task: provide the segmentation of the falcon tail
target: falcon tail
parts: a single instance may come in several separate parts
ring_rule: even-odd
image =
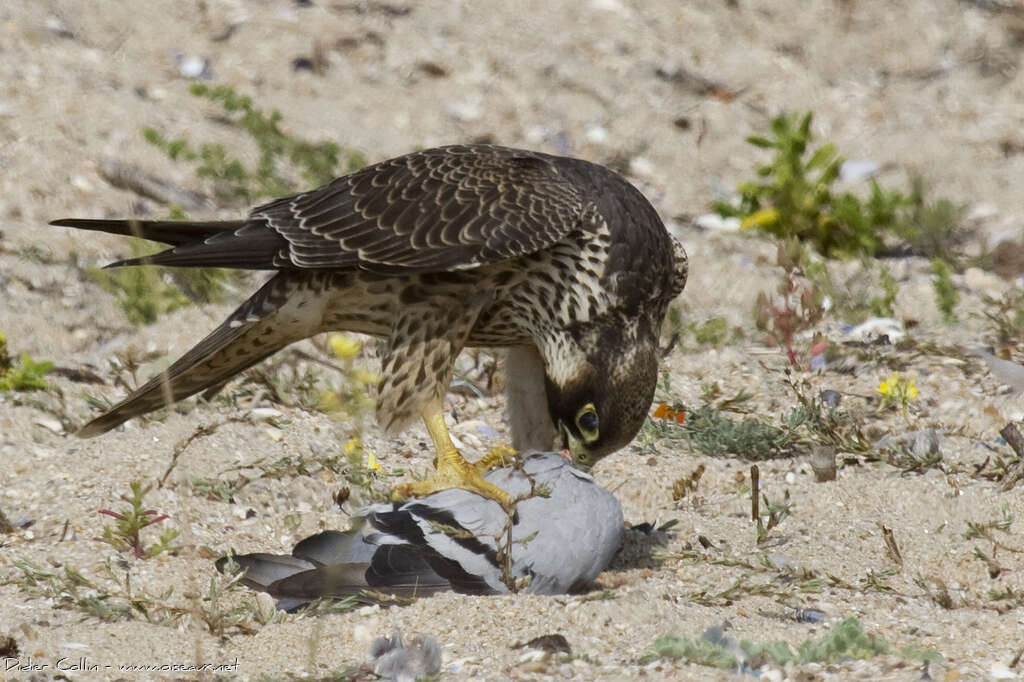
[[[134,265],[159,265],[179,267],[220,267],[254,269],[277,269],[276,256],[288,244],[278,233],[261,223],[253,223],[247,220],[186,222],[181,221],[116,220],[92,219],[61,219],[50,222],[53,226],[77,228],[139,238],[171,245],[171,248],[156,254],[120,260],[104,267],[110,268]]]
[[[278,320],[278,312],[289,305],[288,294],[296,287],[288,275],[278,275],[270,280],[224,322],[165,371],[150,380],[104,414],[92,420],[76,433],[81,437],[92,437],[103,433],[134,417],[165,407],[206,389],[220,386],[236,374],[254,365],[289,344],[313,334],[317,330],[290,318],[287,324]]]

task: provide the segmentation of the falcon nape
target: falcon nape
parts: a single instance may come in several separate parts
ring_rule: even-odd
[[[566,448],[579,468],[589,469],[598,459],[630,443],[645,419],[657,380],[660,328],[670,301],[683,290],[687,275],[686,251],[668,233],[653,207],[636,188],[608,168],[581,160],[488,145],[468,145],[423,150],[378,163],[318,188],[259,206],[241,220],[200,222],[64,219],[50,224],[140,237],[172,246],[156,255],[119,261],[108,266],[225,267],[277,271],[276,275],[184,356],[78,432],[83,437],[99,435],[130,419],[221,384],[289,344],[325,331],[350,331],[385,338],[376,418],[387,430],[399,430],[418,416],[424,420],[437,452],[435,478],[398,487],[397,496],[420,496],[453,486],[474,491],[510,507],[512,498],[490,483],[454,447],[444,422],[443,405],[457,354],[466,346],[508,347],[508,411],[514,449]]]

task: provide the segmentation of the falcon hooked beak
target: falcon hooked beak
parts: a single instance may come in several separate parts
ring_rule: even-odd
[[[559,421],[558,426],[560,447],[560,452],[563,458],[569,461],[577,468],[587,473],[592,466],[583,441],[572,434],[563,421]]]

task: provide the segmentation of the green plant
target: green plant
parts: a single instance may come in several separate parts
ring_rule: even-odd
[[[26,354],[21,354],[17,362],[8,354],[6,336],[0,331],[0,391],[21,391],[46,390],[48,387],[44,377],[53,369],[53,363],[46,361],[39,362],[34,360]]]
[[[748,459],[755,460],[789,456],[797,439],[792,430],[776,426],[756,418],[732,419],[713,406],[704,405],[694,410],[686,410],[684,423],[670,422],[663,423],[668,436],[678,435],[687,438],[701,453],[712,456],[718,456],[729,453]]]
[[[239,588],[243,573],[239,572],[229,577],[211,578],[208,591],[202,598],[192,597],[188,603],[173,603],[174,591],[172,586],[157,596],[133,586],[130,571],[118,573],[109,558],[104,566],[106,578],[90,578],[68,563],[56,571],[46,570],[28,560],[14,560],[13,565],[20,573],[0,581],[0,585],[16,585],[27,597],[47,599],[60,611],[75,609],[86,615],[107,622],[142,619],[149,623],[168,626],[184,626],[195,620],[205,625],[209,632],[224,637],[230,628],[250,635],[258,631],[257,626],[279,621],[283,612],[266,613],[254,597],[246,603],[227,606],[222,605],[223,594]]]
[[[143,130],[145,140],[161,149],[173,160],[185,161],[194,165],[198,176],[213,180],[221,194],[240,198],[249,203],[260,198],[281,196],[295,191],[298,181],[314,186],[325,184],[344,171],[351,172],[365,166],[365,158],[357,152],[348,152],[342,166],[342,149],[337,143],[329,141],[314,142],[289,135],[281,129],[282,115],[276,109],[268,112],[255,106],[251,97],[241,95],[228,86],[211,86],[196,84],[189,89],[192,95],[219,104],[229,125],[245,133],[258,149],[258,160],[255,167],[249,168],[222,143],[201,143],[197,149],[184,139],[169,139],[151,126]]]
[[[827,143],[813,148],[812,112],[800,114],[783,114],[771,120],[769,136],[752,135],[746,139],[753,146],[774,151],[771,161],[755,168],[759,181],[739,183],[739,202],[716,201],[712,208],[722,215],[741,218],[741,226],[766,231],[780,238],[797,237],[800,241],[811,243],[825,256],[874,256],[885,250],[887,236],[900,240],[913,252],[931,257],[947,256],[955,238],[955,231],[965,211],[964,207],[945,199],[926,202],[924,180],[919,176],[913,176],[909,194],[883,188],[872,178],[866,200],[848,192],[837,195],[833,189],[843,161],[834,145]]]
[[[879,282],[884,294],[880,297],[873,297],[870,302],[871,311],[874,315],[882,317],[894,317],[895,313],[895,302],[898,291],[898,287],[895,279],[886,265],[882,265],[879,274]]]
[[[802,265],[807,259],[804,249],[794,237],[778,244],[777,263],[782,269],[782,278],[776,290],[778,298],[763,291],[759,293],[755,303],[754,314],[757,328],[765,333],[767,343],[782,347],[792,367],[814,367],[816,356],[822,355],[827,347],[827,341],[819,335],[814,335],[808,348],[799,348],[798,338],[801,334],[814,329],[822,319],[825,311],[823,304],[824,294],[814,283],[805,276]]]
[[[131,495],[123,495],[119,498],[130,505],[128,509],[118,512],[102,508],[98,513],[115,518],[116,522],[114,526],[104,525],[102,540],[120,551],[131,550],[135,557],[141,559],[150,559],[164,552],[174,553],[181,548],[171,544],[180,533],[174,529],[167,529],[159,538],[156,544],[145,547],[140,533],[144,528],[163,522],[169,516],[144,507],[144,497],[152,489],[152,485],[143,486],[138,480],[129,483]]]
[[[730,330],[727,319],[720,317],[713,317],[700,324],[693,323],[689,326],[693,333],[695,342],[700,346],[719,346],[728,340]]]
[[[911,187],[909,196],[901,203],[893,227],[893,233],[905,242],[911,252],[929,258],[938,258],[951,259],[952,251],[958,240],[957,230],[968,208],[944,198],[929,203],[925,198],[926,192],[924,179],[919,174],[911,177]]]
[[[885,409],[891,405],[898,406],[906,418],[910,403],[918,397],[919,393],[914,377],[906,378],[900,376],[899,372],[893,372],[887,379],[880,383],[876,390],[881,396],[879,409]]]
[[[761,229],[781,238],[793,237],[813,243],[824,255],[848,255],[865,252],[873,254],[880,250],[883,244],[879,232],[872,223],[888,210],[893,201],[879,189],[868,203],[876,215],[870,215],[858,198],[848,194],[838,198],[833,198],[832,185],[838,177],[842,159],[832,144],[824,144],[811,151],[813,113],[807,112],[801,115],[783,114],[771,120],[770,127],[771,137],[751,136],[746,140],[754,146],[775,151],[771,161],[757,168],[757,174],[763,181],[740,183],[738,189],[740,198],[738,207],[719,200],[713,207],[722,215],[740,217],[744,227]]]
[[[984,317],[989,320],[998,346],[1014,346],[1024,344],[1024,290],[1015,287],[1010,291],[1006,293],[999,299],[983,296],[983,303],[985,304]]]
[[[789,491],[785,490],[783,500],[771,500],[762,492],[763,506],[756,520],[756,541],[759,546],[767,541],[769,532],[777,526],[790,515],[793,504],[790,499]]]
[[[660,637],[654,641],[654,656],[647,659],[681,659],[698,664],[727,669],[736,669],[742,666],[755,669],[765,663],[777,665],[815,663],[834,663],[843,659],[869,659],[879,655],[895,654],[905,659],[924,661],[943,661],[943,657],[936,650],[905,647],[895,651],[883,637],[865,632],[859,619],[851,617],[838,622],[818,639],[808,639],[794,648],[786,640],[762,644],[745,640],[735,641],[721,633],[707,633],[698,641],[671,635]]]
[[[956,323],[957,319],[954,310],[959,301],[959,294],[952,280],[950,269],[947,263],[940,258],[932,261],[933,285],[937,305],[943,316],[943,320],[948,324]]]

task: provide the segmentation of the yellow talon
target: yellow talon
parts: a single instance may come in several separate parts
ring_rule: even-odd
[[[497,501],[507,511],[514,509],[514,502],[508,493],[483,479],[482,474],[494,467],[504,464],[515,452],[506,446],[500,446],[491,450],[476,464],[469,463],[459,452],[451,441],[444,419],[443,413],[439,410],[424,416],[424,422],[433,441],[437,455],[435,476],[421,481],[401,484],[396,487],[392,496],[395,500],[426,496],[439,491],[454,488],[463,489]]]
[[[494,469],[513,464],[516,458],[516,450],[507,444],[502,444],[494,447],[476,462],[474,466],[482,476]]]

